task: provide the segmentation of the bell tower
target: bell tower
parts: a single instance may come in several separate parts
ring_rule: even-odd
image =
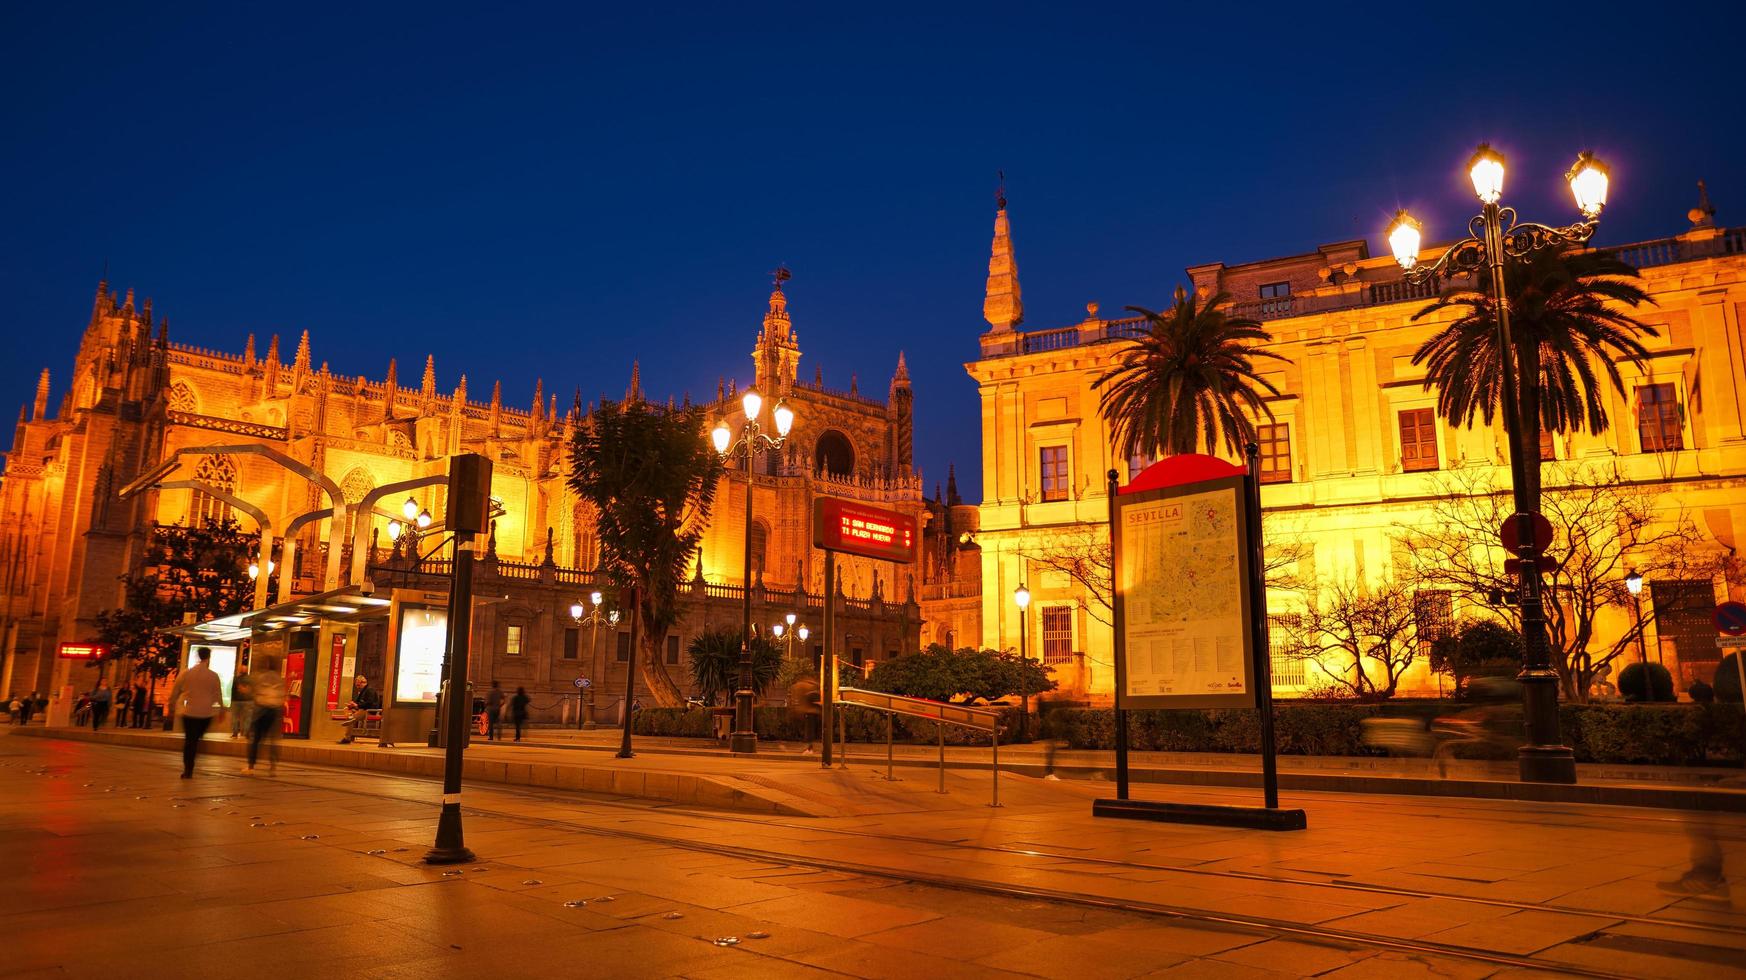
[[[779,397],[789,392],[795,380],[800,351],[787,310],[787,301],[782,285],[792,277],[787,267],[779,267],[773,274],[773,289],[754,353],[755,385],[767,397]]]

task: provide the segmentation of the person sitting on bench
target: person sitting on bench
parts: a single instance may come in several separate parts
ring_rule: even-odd
[[[353,696],[348,706],[351,712],[346,728],[346,735],[340,740],[340,744],[348,744],[352,742],[363,725],[370,711],[380,709],[382,701],[378,692],[368,686],[367,678],[361,675],[356,678]]]

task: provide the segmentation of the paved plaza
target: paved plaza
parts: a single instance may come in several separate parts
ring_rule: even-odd
[[[996,809],[964,800],[940,809],[828,818],[736,813],[543,787],[467,786],[466,840],[481,860],[459,868],[427,868],[419,860],[432,839],[439,787],[423,778],[285,763],[275,776],[244,776],[229,756],[204,756],[195,780],[180,781],[173,752],[14,735],[0,742],[0,976],[195,976],[311,970],[346,976],[617,976],[962,975],[1243,977],[1746,976],[1746,888],[1690,878],[1720,859],[1731,873],[1746,863],[1746,817],[1630,808],[1306,794],[1287,801],[1310,810],[1310,830],[1287,834],[1101,820],[1088,816],[1097,785],[1010,777],[1009,805]],[[1250,793],[1170,787],[1171,799],[1248,802]],[[882,772],[850,769],[840,793],[881,781]]]

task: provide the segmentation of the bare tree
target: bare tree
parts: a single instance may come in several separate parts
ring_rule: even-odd
[[[1361,700],[1385,699],[1395,695],[1401,678],[1418,656],[1420,648],[1415,596],[1410,587],[1390,577],[1369,584],[1350,578],[1324,582],[1301,617],[1295,654],[1312,666],[1337,689]]]
[[[1635,645],[1643,627],[1654,621],[1654,609],[1645,607],[1642,619],[1608,642],[1599,642],[1594,625],[1604,610],[1633,608],[1624,578],[1633,568],[1649,579],[1708,578],[1729,572],[1730,561],[1723,550],[1701,532],[1686,511],[1655,486],[1627,482],[1614,467],[1557,463],[1546,467],[1540,506],[1555,530],[1543,566],[1548,643],[1566,701],[1585,701],[1592,679]],[[1505,553],[1497,533],[1514,508],[1509,492],[1494,483],[1489,468],[1469,467],[1443,472],[1437,479],[1428,519],[1397,529],[1415,585],[1446,590],[1467,603],[1486,605],[1519,632],[1521,611],[1514,601],[1518,579],[1504,572]]]
[[[1048,530],[1039,545],[1019,552],[1032,568],[1064,574],[1076,587],[1075,592],[1080,605],[1092,618],[1106,626],[1113,626],[1113,560],[1107,525],[1081,523]],[[1302,562],[1310,552],[1299,525],[1286,526],[1283,519],[1263,515],[1264,571],[1270,589],[1295,590],[1303,588],[1299,573]]]

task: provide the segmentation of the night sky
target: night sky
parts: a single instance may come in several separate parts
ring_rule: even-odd
[[[0,391],[26,405],[41,367],[52,368],[58,404],[98,278],[154,298],[176,341],[240,352],[247,332],[282,335],[286,361],[301,329],[335,372],[382,378],[390,356],[413,387],[430,352],[445,393],[464,371],[476,400],[500,377],[508,404],[528,406],[537,376],[562,399],[622,394],[634,357],[651,394],[713,394],[718,376],[746,378],[773,267],[787,262],[804,379],[822,362],[826,383],[882,397],[901,348],[915,377],[918,456],[930,489],[956,461],[965,497],[978,499],[977,395],[962,366],[976,351],[997,169],[1004,169],[1030,329],[1077,323],[1086,303],[1164,305],[1187,264],[1255,260],[1364,236],[1382,253],[1382,230],[1397,205],[1421,214],[1431,241],[1454,236],[1474,206],[1461,165],[1484,138],[1510,155],[1506,200],[1548,223],[1575,218],[1561,175],[1579,150],[1592,149],[1614,167],[1613,197],[1597,240],[1610,243],[1678,234],[1705,178],[1723,224],[1746,223],[1746,128],[1738,44],[1746,20],[1727,5],[1433,4],[1438,16],[1355,4],[1141,6],[1099,12],[1088,4],[939,9],[815,4],[740,13],[639,4],[479,12],[366,4],[328,15],[242,6],[7,4],[1,16],[0,275],[7,307],[0,345]],[[1483,42],[1474,20],[1491,14],[1507,38]]]

